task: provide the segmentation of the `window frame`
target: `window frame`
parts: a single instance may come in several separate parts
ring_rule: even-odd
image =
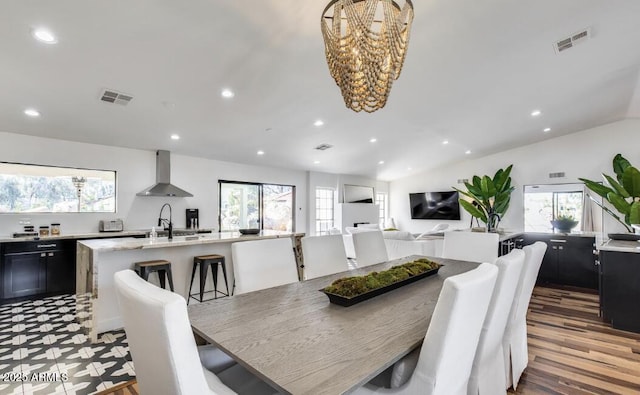
[[[234,184],[258,186],[258,193],[259,229],[264,231],[264,198],[263,189],[264,185],[271,185],[288,187],[292,187],[292,227],[291,232],[296,233],[296,186],[291,184],[272,183],[264,182],[249,182],[233,180],[228,180],[218,179],[218,232],[231,232],[234,230],[222,230],[222,209],[221,205],[222,203],[222,191],[221,184]]]
[[[388,212],[387,208],[388,202],[388,194],[384,192],[376,192],[376,203],[379,207],[379,211],[378,215],[379,221],[379,225],[380,225],[384,228]],[[381,205],[380,200],[382,200],[382,204]],[[378,198],[382,197],[382,199]]]
[[[315,228],[315,234],[320,236],[321,235],[330,234],[328,229],[335,227],[335,222],[336,216],[335,212],[336,202],[336,189],[329,187],[316,187],[314,196],[315,206]],[[322,231],[318,229],[319,221],[329,221],[329,219],[318,219],[318,199],[319,201],[318,193],[320,191],[331,191],[331,199],[323,199],[331,202],[331,220],[331,225],[326,231]]]
[[[98,214],[102,213],[109,214],[118,214],[118,171],[111,169],[103,169],[83,167],[67,166],[52,165],[20,162],[0,161],[0,165],[3,164],[46,168],[69,169],[83,171],[88,171],[111,172],[114,174],[114,211],[35,211],[31,212],[27,211],[5,212],[0,212],[0,215],[36,215],[43,214],[47,215],[84,214]]]

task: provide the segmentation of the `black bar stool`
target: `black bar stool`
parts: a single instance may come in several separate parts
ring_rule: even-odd
[[[225,261],[225,257],[223,255],[215,254],[209,255],[195,256],[194,259],[190,286],[189,291],[189,296],[187,301],[187,305],[190,298],[203,302],[204,293],[208,293],[213,292],[214,294],[213,300],[217,298],[219,293],[224,296],[229,296]],[[211,267],[213,276],[214,290],[210,291],[204,291],[207,273],[209,267]],[[217,290],[218,270],[220,266],[222,269],[224,280],[226,293]],[[199,293],[195,294],[191,293],[195,275],[199,265],[199,276],[200,282]],[[194,296],[199,295],[199,299]]]
[[[164,260],[153,260],[149,261],[138,262],[134,263],[134,269],[140,277],[147,281],[151,272],[158,272],[159,281],[162,288],[165,289],[165,282],[168,278],[170,289],[173,293],[174,289],[173,281],[172,277],[171,262]]]

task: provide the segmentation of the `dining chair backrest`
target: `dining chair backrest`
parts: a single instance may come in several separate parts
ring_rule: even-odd
[[[494,263],[498,257],[499,241],[499,235],[496,233],[485,233],[465,231],[444,232],[443,258],[462,260],[476,262],[483,262]]]
[[[497,266],[483,262],[478,268],[462,274],[450,277],[445,280],[429,325],[414,372],[406,385],[400,388],[400,393],[439,395],[466,395],[468,381],[482,326],[486,316],[498,273]]]
[[[342,234],[337,235],[315,236],[301,238],[304,261],[304,277],[306,280],[349,270]]]
[[[531,297],[544,256],[547,249],[547,244],[543,242],[537,242],[532,245],[526,246],[523,249],[525,256],[524,264],[515,294],[511,307],[510,314],[503,339],[503,349],[505,364],[505,370],[507,382],[506,387],[513,385],[515,389],[521,375],[528,364],[527,328],[526,319],[527,312]]]
[[[207,384],[188,317],[185,299],[179,295],[155,286],[142,279],[132,270],[117,271],[114,276],[116,292],[124,323],[125,331],[133,361],[140,392],[144,394],[171,394],[180,395],[203,394],[214,394]]]
[[[235,294],[241,294],[292,283],[298,281],[297,266],[290,237],[250,241],[232,243],[232,254],[235,285]]]
[[[367,232],[361,232],[352,234],[356,258],[357,266],[362,267],[380,263],[389,260],[382,232],[380,231],[371,231]]]
[[[468,388],[468,395],[496,395],[506,393],[505,363],[503,349],[503,339],[510,312],[524,263],[525,254],[522,250],[514,249],[508,254],[497,259],[495,264],[498,269],[498,274],[496,283],[483,326],[471,373]]]

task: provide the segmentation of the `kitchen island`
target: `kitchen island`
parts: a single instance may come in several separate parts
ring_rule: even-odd
[[[292,238],[298,267],[302,266],[299,239],[305,234],[275,231],[264,231],[256,235],[242,235],[237,232],[226,232],[189,236],[178,236],[169,241],[165,236],[154,239],[125,238],[86,240],[78,241],[77,246],[76,273],[76,316],[91,340],[95,342],[99,333],[123,327],[115,292],[113,277],[115,272],[126,269],[132,269],[135,262],[163,259],[171,262],[175,292],[186,297],[188,293],[194,256],[200,255],[217,254],[225,256],[229,288],[233,286],[233,266],[231,254],[231,243],[244,241],[288,237]],[[207,290],[214,289],[210,274],[207,278]],[[218,289],[226,293],[231,293],[224,289],[224,282],[218,281]],[[198,290],[199,281],[195,279],[192,294]],[[157,279],[154,274],[149,280],[158,285]]]

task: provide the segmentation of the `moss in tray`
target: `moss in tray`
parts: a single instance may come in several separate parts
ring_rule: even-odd
[[[385,271],[379,272],[373,272],[363,276],[347,277],[336,280],[329,286],[324,289],[325,292],[338,295],[349,298],[375,290],[423,273],[432,270],[436,269],[441,266],[437,263],[424,258],[421,258],[417,260],[393,267]]]

